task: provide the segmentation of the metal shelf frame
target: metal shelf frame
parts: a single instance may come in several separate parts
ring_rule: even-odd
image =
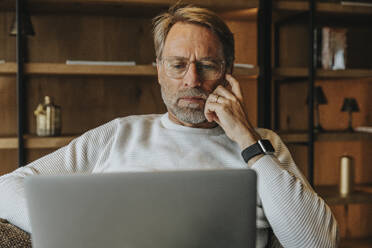
[[[24,65],[25,51],[24,51],[26,39],[25,38],[25,34],[22,32],[24,23],[23,22],[24,18],[23,17],[25,9],[25,0],[16,0],[16,10],[17,32],[16,42],[17,72],[17,80],[16,78],[17,86],[17,109],[18,141],[18,163],[19,167],[24,166],[25,164],[25,155],[24,140],[23,136],[25,132],[25,94],[24,71]]]
[[[259,5],[257,26],[258,24],[257,33],[258,31],[257,48],[258,48],[257,55],[259,68],[259,72],[257,90],[257,97],[258,101],[257,106],[257,115],[258,127],[267,128],[271,128],[271,80],[272,76],[271,61],[271,36],[272,14],[272,0],[260,0]]]
[[[307,71],[308,75],[307,79],[308,83],[308,97],[309,101],[308,108],[308,128],[307,132],[308,138],[307,142],[303,143],[303,145],[306,145],[308,149],[308,171],[307,171],[309,183],[313,186],[314,182],[314,142],[315,138],[314,129],[314,84],[316,77],[316,59],[314,56],[315,53],[314,48],[314,35],[316,19],[316,0],[308,0],[309,4],[309,10],[301,12],[284,19],[274,22],[273,29],[274,27],[274,64],[275,68],[280,68],[279,59],[279,29],[284,23],[292,22],[307,16],[308,20],[309,46],[308,45],[309,58]],[[273,80],[273,117],[273,129],[278,130],[279,128],[279,90],[280,84],[279,80]]]

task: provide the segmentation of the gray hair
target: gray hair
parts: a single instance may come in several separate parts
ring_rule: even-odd
[[[225,58],[226,68],[231,68],[234,61],[234,38],[232,33],[224,21],[213,12],[207,9],[189,5],[176,4],[171,6],[168,11],[157,16],[153,20],[153,30],[155,50],[157,58],[161,59],[166,38],[172,26],[178,22],[200,25],[209,29],[217,36],[223,47],[223,53]]]

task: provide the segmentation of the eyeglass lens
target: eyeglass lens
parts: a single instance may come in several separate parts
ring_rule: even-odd
[[[221,76],[223,69],[223,62],[219,61],[209,60],[204,60],[192,62],[186,59],[174,58],[166,58],[164,59],[166,74],[170,77],[177,79],[183,78],[188,70],[191,63],[195,63],[196,69],[199,76],[204,80],[213,80],[217,79]]]

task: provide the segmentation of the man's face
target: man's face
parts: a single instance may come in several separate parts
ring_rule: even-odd
[[[193,125],[205,122],[204,107],[208,95],[221,83],[224,76],[224,66],[222,65],[224,60],[222,45],[215,34],[208,29],[198,25],[182,23],[176,23],[169,32],[165,42],[161,61],[158,61],[158,80],[161,86],[162,97],[170,114],[182,123]],[[206,67],[207,69],[211,61],[216,62],[214,65],[220,65],[222,74],[212,80],[210,74],[202,73]],[[182,76],[178,75],[176,70],[180,67],[186,69]],[[187,67],[185,63],[189,63]]]

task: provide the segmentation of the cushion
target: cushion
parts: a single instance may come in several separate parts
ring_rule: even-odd
[[[30,234],[15,226],[11,224],[7,221],[3,219],[0,218],[0,247],[3,248],[31,248],[31,239]]]

